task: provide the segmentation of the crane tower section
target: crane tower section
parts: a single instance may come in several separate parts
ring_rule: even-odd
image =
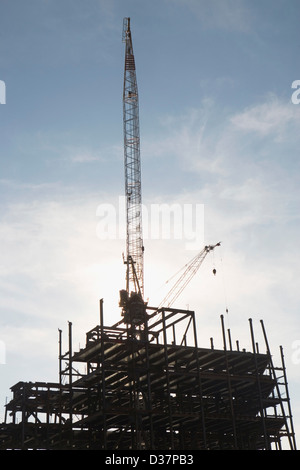
[[[130,18],[124,18],[123,27],[123,41],[125,44],[125,60],[124,75],[123,98],[123,117],[124,139],[124,158],[125,180],[126,212],[126,224],[127,228],[126,241],[126,259],[123,260],[127,264],[126,283],[126,290],[128,295],[132,292],[139,294],[143,297],[144,291],[143,256],[142,215],[141,180],[140,146],[139,123],[139,105],[135,63],[130,26]]]

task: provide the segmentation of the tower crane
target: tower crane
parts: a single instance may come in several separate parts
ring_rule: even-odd
[[[130,25],[130,18],[124,18],[123,23],[123,32],[122,39],[125,44],[125,58],[124,73],[123,96],[123,120],[125,187],[126,207],[126,254],[124,257],[124,262],[127,266],[126,273],[126,290],[120,291],[120,306],[123,307],[123,313],[128,319],[130,323],[139,321],[138,318],[143,317],[144,305],[143,299],[144,293],[144,251],[142,229],[142,207],[141,184],[140,142],[139,123],[139,102],[135,62]],[[130,316],[127,312],[131,311]]]

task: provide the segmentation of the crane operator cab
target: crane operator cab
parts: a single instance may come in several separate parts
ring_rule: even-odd
[[[129,297],[127,290],[120,290],[120,299],[119,306],[122,307],[122,316],[124,316],[124,322],[135,325],[139,325],[145,322],[146,310],[146,304],[143,300],[142,296],[138,293],[132,291]]]

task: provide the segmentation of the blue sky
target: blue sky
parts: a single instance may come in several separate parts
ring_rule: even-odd
[[[98,322],[98,299],[104,297],[109,323],[119,320],[118,291],[125,285],[123,264],[124,238],[101,240],[97,236],[97,207],[103,203],[117,206],[124,187],[122,117],[122,101],[124,46],[121,39],[123,17],[131,17],[140,99],[140,110],[143,200],[148,207],[153,203],[204,204],[205,213],[204,226],[205,243],[222,242],[222,249],[207,261],[181,299],[184,309],[187,305],[197,311],[203,346],[208,348],[210,336],[220,337],[219,315],[229,308],[228,322],[237,339],[242,339],[249,350],[248,318],[253,317],[259,333],[259,319],[263,317],[275,357],[280,344],[284,347],[296,427],[299,431],[300,410],[299,393],[300,365],[295,355],[300,336],[299,317],[299,144],[300,106],[292,103],[292,81],[300,79],[299,60],[299,0],[153,0],[149,2],[134,0],[28,0],[2,0],[0,8],[0,79],[6,83],[6,105],[0,105],[1,141],[0,164],[0,238],[2,248],[0,258],[0,339],[6,350],[5,364],[0,364],[1,383],[0,406],[4,403],[10,387],[19,380],[57,380],[57,328],[65,329],[68,321],[73,321],[76,341],[84,343],[85,333]],[[186,249],[185,240],[174,240],[145,240],[145,288],[152,304],[161,300],[159,286],[195,254]],[[217,277],[211,275],[213,262],[217,267]]]

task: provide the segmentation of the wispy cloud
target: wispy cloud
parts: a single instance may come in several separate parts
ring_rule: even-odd
[[[298,146],[300,138],[298,130],[300,123],[300,108],[271,94],[265,100],[248,108],[237,111],[233,114],[219,109],[218,104],[211,101],[198,109],[191,109],[181,116],[166,116],[161,122],[164,132],[164,136],[153,144],[150,139],[144,145],[144,153],[146,158],[160,157],[164,158],[169,157],[181,164],[184,171],[196,173],[200,176],[211,175],[217,177],[216,181],[240,186],[241,181],[259,178],[264,181],[274,185],[274,181],[285,176],[281,173],[286,171],[289,178],[294,179],[298,176],[290,171],[290,164],[297,165]],[[285,152],[286,145],[289,149],[288,153],[283,156],[282,152]],[[210,179],[210,185],[214,183]]]
[[[271,95],[268,100],[260,104],[252,106],[239,113],[238,113],[231,118],[231,123],[237,128],[246,132],[253,132],[264,136],[271,135],[275,135],[276,139],[283,139],[286,135],[290,135],[287,131],[288,126],[292,126],[293,131],[299,129],[300,121],[300,110],[298,106],[293,106],[290,102],[286,103],[281,101],[275,96]]]
[[[68,160],[74,163],[88,163],[98,161],[103,161],[103,159],[98,153],[96,154],[91,151],[82,149],[83,150],[79,150],[71,152],[68,158]]]
[[[189,108],[184,114],[175,116],[169,115],[161,117],[160,122],[161,127],[164,131],[164,136],[157,140],[151,138],[143,143],[143,158],[148,159],[155,157],[158,158],[171,158],[180,164],[184,164],[185,171],[196,171],[208,173],[222,173],[224,170],[218,161],[223,158],[221,154],[217,154],[215,149],[217,144],[215,130],[216,132],[219,125],[215,120],[215,112],[213,100],[208,99],[203,101],[201,108]],[[211,128],[213,120],[216,126],[212,134]]]
[[[259,253],[263,252],[263,259],[269,263],[268,268],[277,272],[276,284],[280,284],[280,269],[277,270],[278,255],[274,256],[280,250],[281,268],[284,272],[292,269],[296,277],[296,266],[293,262],[294,256],[292,250],[281,251],[287,240],[296,245],[298,236],[295,228],[299,221],[299,213],[298,208],[300,203],[298,150],[299,146],[299,109],[273,96],[249,108],[238,111],[233,115],[218,110],[218,105],[213,103],[210,107],[193,110],[179,117],[169,117],[165,121],[166,137],[155,144],[161,153],[173,157],[173,164],[177,163],[183,172],[176,185],[177,197],[205,204],[205,231],[206,241],[210,243],[220,238],[224,240],[231,254],[233,249],[248,255],[253,250],[255,254],[249,266],[254,273],[256,269],[254,262],[258,261]],[[184,173],[193,175],[192,183],[187,187]]]
[[[206,29],[219,29],[227,31],[235,31],[245,33],[250,32],[253,25],[253,13],[249,6],[249,4],[243,0],[167,0],[171,3],[175,3],[189,9],[200,21],[202,26]]]

